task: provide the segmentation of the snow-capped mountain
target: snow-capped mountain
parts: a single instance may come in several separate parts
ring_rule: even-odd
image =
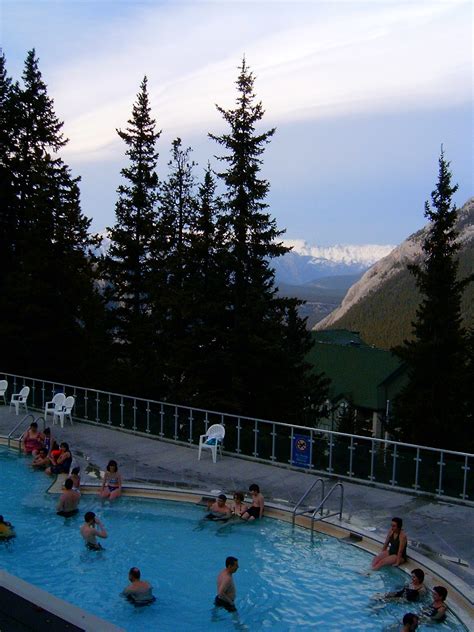
[[[291,252],[271,262],[275,269],[277,281],[295,285],[307,283],[322,277],[357,274],[365,271],[376,262],[390,253],[393,249],[394,245],[378,245],[374,244],[362,245],[345,245],[323,246],[312,245],[303,240],[285,240],[284,245],[292,248]]]

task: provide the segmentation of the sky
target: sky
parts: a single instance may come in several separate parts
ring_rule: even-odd
[[[305,239],[311,244],[397,244],[424,225],[424,204],[436,182],[441,143],[460,189],[454,200],[461,206],[473,193],[473,6],[470,0],[405,0],[391,3],[385,0],[280,1],[222,0],[185,2],[152,0],[0,0],[0,41],[7,60],[7,71],[15,79],[20,79],[27,51],[34,47],[40,59],[40,68],[69,142],[61,154],[76,176],[80,174],[82,207],[96,231],[114,224],[114,208],[121,167],[126,166],[125,148],[115,129],[125,127],[143,75],[148,77],[152,112],[162,133],[157,145],[159,178],[165,178],[172,140],[178,136],[193,149],[197,178],[201,178],[208,160],[217,168],[215,156],[223,153],[207,134],[224,132],[225,124],[215,105],[234,107],[236,72],[243,55],[256,77],[254,91],[266,110],[261,129],[278,128],[265,153],[262,174],[270,181],[269,210],[288,239]]]

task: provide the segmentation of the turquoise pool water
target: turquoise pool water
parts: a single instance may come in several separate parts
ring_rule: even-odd
[[[406,582],[404,574],[397,569],[387,569],[367,577],[360,575],[370,564],[370,556],[352,546],[324,536],[318,536],[312,545],[308,532],[268,518],[260,523],[222,525],[200,522],[204,511],[197,507],[179,503],[123,498],[111,505],[88,495],[82,498],[80,516],[66,520],[55,515],[56,497],[45,493],[50,482],[43,473],[30,471],[28,459],[0,449],[0,512],[16,526],[17,538],[9,543],[0,543],[0,565],[9,572],[132,632],[167,631],[289,630],[362,631],[398,630],[404,612],[420,610],[420,605],[373,602],[370,598],[374,593],[387,591]],[[238,556],[240,567],[236,575],[238,616],[213,608],[216,576],[228,555]],[[138,610],[118,595],[127,582],[128,568],[140,566],[144,578],[153,584],[157,600],[153,605]],[[86,551],[79,533],[82,514],[91,509],[102,518],[109,532],[109,538],[103,542],[106,550],[99,553]],[[451,616],[446,624],[420,627],[433,630],[466,630]]]

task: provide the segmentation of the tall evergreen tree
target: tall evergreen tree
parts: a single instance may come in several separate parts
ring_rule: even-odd
[[[191,314],[187,280],[189,273],[190,231],[193,216],[195,212],[193,162],[190,157],[191,149],[182,147],[182,140],[178,138],[172,142],[171,158],[168,164],[168,176],[160,187],[159,204],[155,235],[152,247],[152,256],[154,273],[153,304],[155,327],[159,335],[161,359],[165,380],[165,396],[175,401],[189,401],[188,378],[188,367],[192,358],[190,327]]]
[[[156,131],[156,121],[152,118],[146,77],[144,77],[126,129],[116,131],[126,145],[126,154],[130,163],[120,171],[125,182],[118,187],[118,200],[116,204],[116,223],[109,231],[111,246],[101,265],[101,273],[107,284],[105,295],[108,301],[110,318],[109,325],[114,341],[116,363],[115,370],[120,384],[131,393],[155,395],[156,365],[156,348],[151,312],[150,294],[151,290],[151,244],[155,229],[158,186],[156,142],[162,131]]]
[[[265,200],[269,190],[269,182],[260,177],[263,153],[276,129],[256,132],[264,113],[261,102],[255,102],[254,77],[243,58],[236,83],[238,93],[235,109],[217,108],[230,128],[229,132],[219,136],[209,135],[229,153],[218,158],[228,167],[218,174],[226,187],[225,198],[226,213],[225,222],[228,235],[228,310],[231,317],[226,358],[226,372],[228,376],[227,401],[223,404],[237,412],[283,418],[301,413],[288,404],[288,394],[282,381],[282,374],[295,371],[304,364],[296,361],[295,354],[284,353],[282,341],[287,332],[289,312],[294,304],[289,299],[277,298],[274,274],[270,259],[283,255],[290,250],[277,240],[285,231],[278,230],[275,219],[271,217]],[[295,326],[293,332],[302,334],[302,328]],[[292,318],[298,320],[298,316],[292,311]],[[321,382],[321,396],[325,395]]]
[[[396,429],[405,440],[437,447],[460,449],[465,445],[469,430],[466,423],[466,340],[461,317],[461,300],[464,289],[473,278],[458,279],[458,255],[459,246],[455,225],[457,216],[456,208],[452,203],[452,197],[459,187],[451,184],[452,176],[449,166],[441,149],[437,186],[431,195],[432,205],[425,203],[425,217],[431,221],[429,232],[423,244],[424,263],[410,266],[422,298],[413,326],[414,339],[394,350],[408,365],[409,382],[396,401],[394,409]]]
[[[62,133],[63,124],[55,114],[53,101],[49,96],[39,68],[38,59],[33,49],[27,55],[23,76],[23,87],[15,84],[12,89],[11,101],[14,114],[14,146],[9,164],[10,173],[14,186],[15,233],[12,258],[1,318],[5,319],[4,331],[5,337],[4,358],[9,370],[33,372],[42,377],[57,379],[81,381],[97,363],[89,345],[93,339],[91,322],[100,320],[100,301],[93,282],[93,274],[87,251],[91,244],[88,232],[90,221],[82,215],[79,201],[78,178],[74,178],[58,154],[67,142]],[[65,354],[75,362],[65,362]]]

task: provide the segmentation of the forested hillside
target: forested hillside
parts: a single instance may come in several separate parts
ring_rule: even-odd
[[[414,278],[407,269],[407,264],[418,260],[421,254],[420,244],[427,229],[426,227],[410,237],[390,255],[373,266],[349,292],[338,310],[316,325],[315,329],[336,328],[344,328],[359,331],[363,339],[369,343],[381,348],[390,348],[411,337],[411,325],[420,299],[415,284]],[[470,199],[459,211],[458,228],[462,245],[459,257],[459,269],[460,277],[464,277],[474,272],[474,199]],[[465,326],[474,326],[474,284],[470,284],[463,295],[462,310]]]

